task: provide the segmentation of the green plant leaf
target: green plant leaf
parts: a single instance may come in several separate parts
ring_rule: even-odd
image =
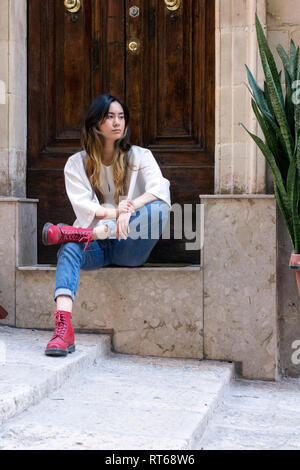
[[[290,59],[290,58],[284,49],[282,45],[279,44],[276,49],[282,61],[284,67],[288,72],[291,80],[293,80],[293,73],[291,68]]]
[[[253,99],[251,100],[252,108],[259,124],[264,135],[266,142],[274,156],[277,164],[278,164],[279,155],[278,152],[278,140],[276,136],[270,127],[264,119],[262,115],[260,113],[257,105],[255,101]]]
[[[298,64],[297,74],[296,78],[296,82],[294,83],[293,92],[292,98],[294,106],[295,132],[295,141],[296,141],[299,135],[300,129],[300,93],[298,93],[300,90],[300,64]]]
[[[263,51],[262,55],[263,55],[265,59],[265,69],[266,79],[270,94],[270,98],[275,114],[277,120],[282,134],[285,145],[286,150],[289,158],[291,160],[293,152],[294,145],[289,126],[287,120],[284,107],[281,102],[270,68],[266,57]]]
[[[248,79],[251,88],[253,92],[253,95],[255,99],[259,104],[262,109],[271,116],[271,114],[266,101],[265,99],[264,92],[259,86],[253,76],[246,64],[245,66],[247,71]]]
[[[299,52],[300,54],[299,46],[296,51],[294,66],[293,71],[293,80],[296,80],[298,72],[299,66]]]
[[[265,157],[274,175],[274,179],[286,205],[288,206],[287,196],[285,186],[283,181],[282,176],[278,167],[274,156],[271,151],[268,147],[259,137],[252,133],[241,123],[242,126],[252,138],[257,145],[260,149]]]
[[[291,40],[290,43],[290,60],[292,75],[292,82],[295,78],[295,68],[297,60],[297,50],[295,44],[293,40]],[[299,56],[298,59],[299,61]]]
[[[298,178],[300,174],[300,136],[299,134],[297,141],[297,145],[295,151],[296,162],[296,166],[298,171]]]
[[[287,228],[293,247],[295,251],[295,247],[294,232],[292,217],[283,200],[280,192],[275,182],[274,183],[274,192],[277,203],[279,208],[281,212]]]
[[[292,140],[295,141],[295,114],[294,109],[293,96],[292,83],[289,75],[286,69],[285,70],[285,77],[286,89],[285,108],[286,116],[288,124],[291,134]]]
[[[274,122],[276,121],[275,114],[274,110],[273,109],[270,97],[270,95],[268,87],[266,81],[264,81],[264,93],[268,108],[270,111],[272,118]]]
[[[300,245],[300,225],[298,209],[299,200],[298,183],[298,176],[296,166],[296,156],[293,154],[290,164],[287,177],[287,199],[289,203],[289,211],[292,217],[292,222],[294,234],[294,248],[296,253],[300,252],[299,251]]]
[[[280,79],[280,75],[278,72],[275,60],[269,46],[262,27],[257,15],[255,13],[256,28],[258,45],[263,68],[266,76],[265,64],[266,66],[266,60],[268,61],[269,67],[279,98],[283,107],[284,104],[283,93]]]

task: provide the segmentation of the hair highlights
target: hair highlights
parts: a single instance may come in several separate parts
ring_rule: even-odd
[[[98,124],[103,122],[108,113],[111,102],[116,101],[120,103],[124,111],[125,121],[125,127],[123,136],[115,142],[115,149],[112,163],[113,177],[115,188],[114,200],[117,206],[121,196],[126,196],[128,191],[129,171],[131,168],[129,162],[128,152],[131,147],[129,140],[130,133],[129,126],[129,112],[127,106],[118,99],[113,96],[108,94],[104,94],[95,99],[88,111],[82,131],[81,143],[82,147],[86,152],[86,170],[90,183],[98,198],[100,204],[104,204],[104,196],[101,184],[103,173],[101,156],[103,155],[104,143],[104,139],[101,133],[98,129]]]

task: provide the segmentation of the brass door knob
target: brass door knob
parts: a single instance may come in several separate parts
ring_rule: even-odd
[[[64,5],[66,9],[69,13],[75,13],[79,11],[81,7],[81,1],[79,0],[64,0]]]
[[[128,42],[128,47],[130,51],[130,52],[135,53],[136,53],[139,48],[139,42],[136,40],[132,40]]]
[[[181,5],[181,0],[165,0],[165,4],[166,4],[168,10],[174,11],[178,9]]]

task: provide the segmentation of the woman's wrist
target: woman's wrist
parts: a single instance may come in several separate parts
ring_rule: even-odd
[[[101,220],[104,219],[112,219],[117,218],[116,215],[116,209],[112,208],[105,208],[101,207],[100,209],[96,211],[96,217]]]

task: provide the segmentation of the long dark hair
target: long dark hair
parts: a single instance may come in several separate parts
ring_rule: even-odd
[[[98,198],[100,203],[104,203],[104,195],[101,186],[101,177],[103,173],[101,156],[103,155],[104,142],[104,138],[98,128],[99,123],[102,123],[106,118],[108,114],[111,102],[117,101],[121,105],[124,112],[125,124],[124,134],[115,142],[115,150],[112,163],[113,175],[114,183],[116,188],[114,198],[115,203],[118,204],[120,196],[125,196],[127,193],[128,172],[130,167],[129,162],[128,153],[131,147],[129,139],[130,135],[129,122],[129,111],[127,106],[119,99],[109,94],[102,94],[93,101],[86,115],[82,131],[81,142],[82,147],[86,152],[86,169],[89,180]]]

